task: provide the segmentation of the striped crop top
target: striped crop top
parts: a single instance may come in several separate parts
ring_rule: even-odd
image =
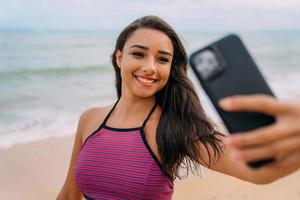
[[[173,189],[173,183],[169,174],[165,171],[157,158],[151,149],[145,138],[144,128],[147,121],[155,109],[155,105],[143,123],[141,127],[133,128],[111,128],[105,124],[118,102],[117,101],[99,128],[90,135],[86,139],[76,160],[75,165],[74,172],[76,183],[87,200],[120,200],[126,199],[130,200],[149,199],[149,200],[160,199],[167,200],[172,199]]]

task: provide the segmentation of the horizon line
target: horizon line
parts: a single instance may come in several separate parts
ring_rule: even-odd
[[[123,29],[115,29],[117,28],[109,29],[90,29],[74,28],[76,29],[69,28],[63,29],[65,28],[36,28],[30,27],[32,28],[26,27],[0,27],[0,31],[14,31],[35,32],[118,32],[122,30]],[[211,28],[203,29],[197,29],[181,28],[177,28],[177,30],[175,26],[175,30],[179,32],[225,32],[223,31],[229,32],[233,31],[250,32],[255,32],[276,31],[300,31],[300,28],[273,28],[259,29],[261,28],[256,29],[250,28],[246,29],[246,28],[226,29],[227,28],[221,29],[209,29]]]

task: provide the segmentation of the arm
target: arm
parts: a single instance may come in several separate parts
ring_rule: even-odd
[[[266,127],[261,128],[241,134],[236,134],[223,138],[224,146],[224,150],[218,163],[214,166],[214,170],[237,177],[241,179],[259,184],[264,184],[272,182],[293,172],[300,168],[300,106],[280,102],[271,97],[263,95],[252,95],[250,96],[240,96],[232,97],[220,102],[221,107],[225,110],[230,111],[249,111],[260,112],[271,115],[276,116],[276,123]],[[253,169],[247,166],[246,162],[249,162],[270,157],[276,157],[276,162],[257,169]]]
[[[90,134],[95,131],[98,126],[103,122],[104,118],[109,110],[109,107],[98,107],[100,108],[94,107],[96,108],[91,108],[85,111],[80,117],[75,138],[75,139],[71,160],[69,170],[64,184],[60,192],[57,197],[57,200],[81,200],[82,198],[82,194],[79,189],[75,181],[74,173],[74,169],[75,161],[79,154],[83,143]]]
[[[75,161],[77,157],[79,154],[81,148],[82,142],[83,125],[86,117],[85,117],[84,113],[83,113],[80,118],[78,125],[74,143],[71,159],[69,168],[66,179],[63,186],[56,199],[57,200],[80,200],[82,199],[82,195],[77,186],[75,181],[74,172],[74,167]]]

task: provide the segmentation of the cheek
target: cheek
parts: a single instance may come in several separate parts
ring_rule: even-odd
[[[137,67],[140,66],[141,66],[141,61],[138,60],[128,56],[129,57],[125,56],[124,57],[121,63],[121,68],[123,68],[123,70],[127,72],[127,71],[131,71],[136,70]]]
[[[132,73],[132,69],[133,71],[132,66],[133,66],[132,63],[124,62],[123,61],[120,69],[121,73],[121,77],[122,79],[126,79],[130,78],[130,77]]]
[[[161,74],[161,78],[165,80],[166,79],[167,81],[170,75],[171,69],[171,67],[168,67],[164,69],[159,73]]]
[[[160,75],[161,79],[161,83],[163,84],[162,87],[163,87],[167,84],[170,74],[170,69],[165,69],[161,71]]]

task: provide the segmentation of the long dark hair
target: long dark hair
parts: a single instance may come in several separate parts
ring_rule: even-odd
[[[157,128],[156,139],[158,150],[164,170],[170,175],[173,180],[177,177],[181,178],[188,175],[189,171],[195,172],[199,172],[199,164],[205,165],[208,168],[219,159],[222,148],[220,137],[222,134],[215,130],[214,125],[206,115],[201,105],[192,83],[187,75],[187,57],[185,49],[175,31],[163,20],[156,16],[146,16],[136,20],[127,26],[119,35],[116,42],[115,49],[111,57],[113,66],[115,71],[117,95],[121,98],[121,78],[120,69],[117,64],[116,59],[116,54],[117,50],[122,51],[126,41],[131,35],[135,31],[140,28],[148,28],[158,30],[166,34],[171,40],[174,48],[174,52],[169,79],[167,83],[156,95],[156,101],[162,111],[160,119]],[[202,157],[202,153],[208,154],[208,162]],[[184,167],[186,173],[182,176],[182,171]]]

